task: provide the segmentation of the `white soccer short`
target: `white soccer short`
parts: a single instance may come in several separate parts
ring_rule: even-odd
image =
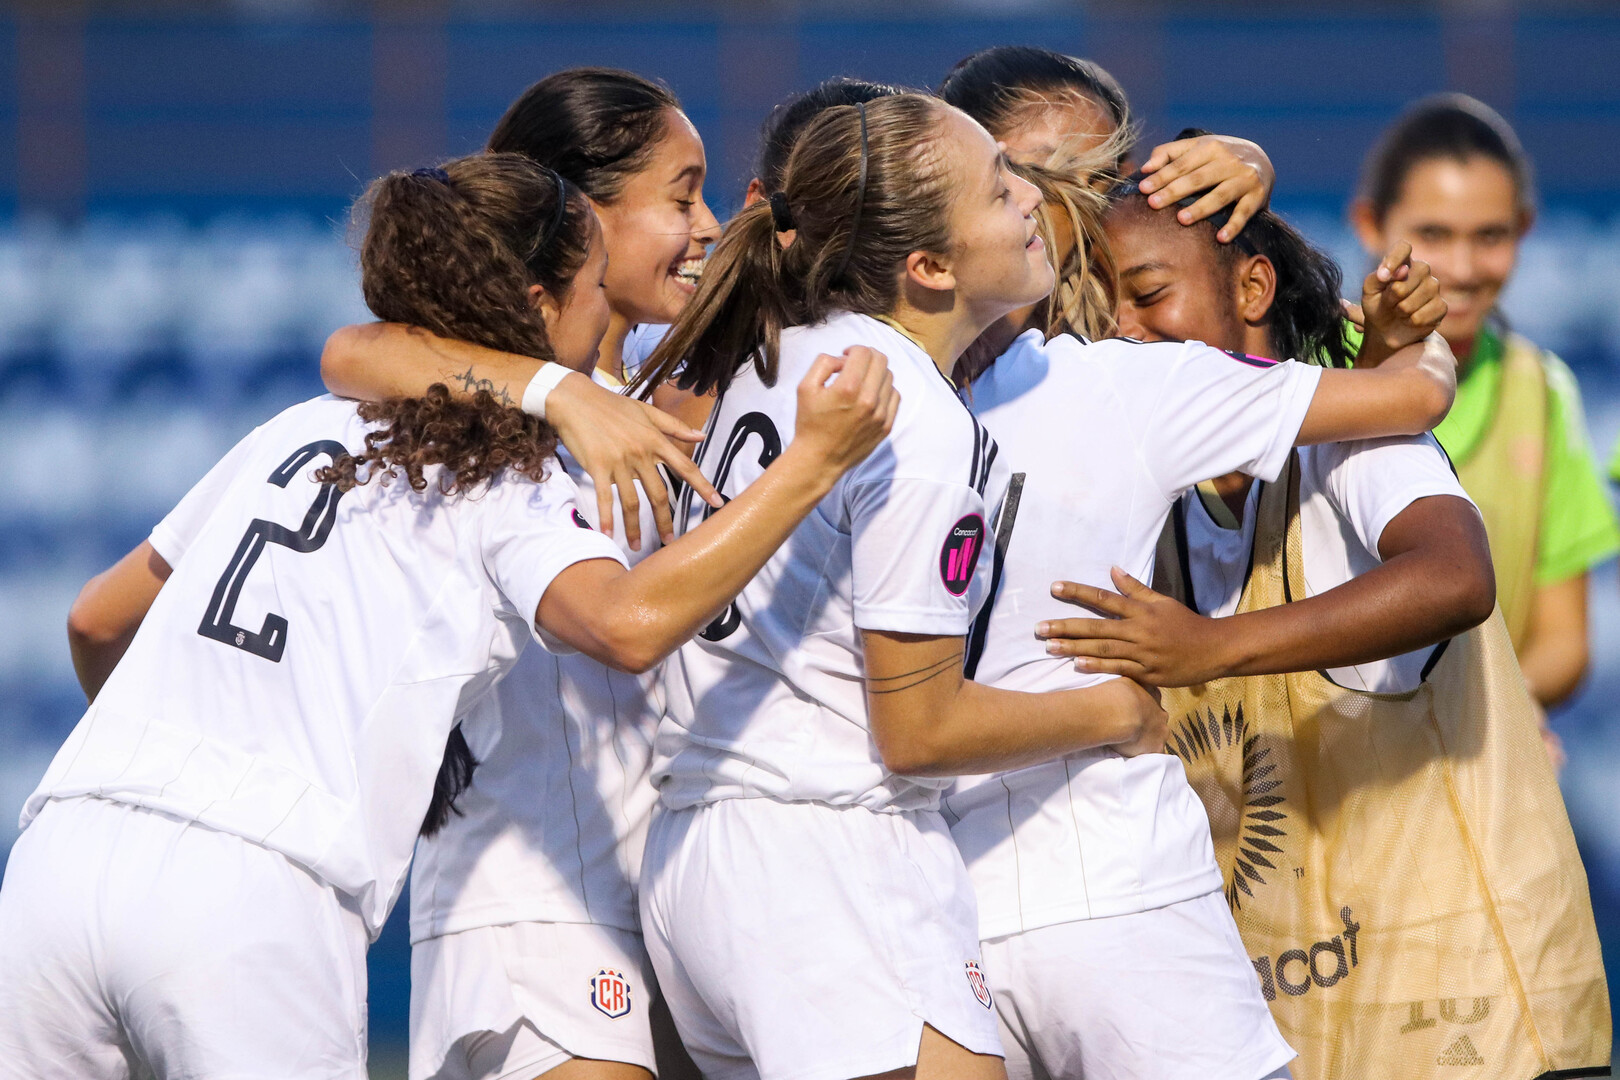
[[[1274,1023],[1221,891],[1138,913],[1061,923],[985,941],[985,959],[994,971],[1009,1080],[1248,1080],[1287,1075],[1285,1065],[1295,1057]]]
[[[640,934],[595,924],[524,922],[508,925],[476,928],[427,939],[412,946],[409,1080],[529,1080],[574,1057],[625,1062],[656,1071],[648,1009],[656,991]]]
[[[116,1080],[152,1074],[163,1080],[262,1078],[266,1080],[365,1080],[366,926],[352,901],[279,854],[232,835],[135,806],[93,798],[50,802],[15,843],[0,892],[0,1072],[40,1080]]]
[[[845,1080],[915,1065],[924,1023],[973,1052],[1002,1055],[991,994],[981,966],[971,880],[938,812],[876,813],[860,808],[748,798],[654,814],[642,870],[642,923],[650,956],[684,1044],[704,1075],[714,1080]]]

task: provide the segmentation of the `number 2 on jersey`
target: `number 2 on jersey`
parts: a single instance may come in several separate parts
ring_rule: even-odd
[[[283,616],[267,612],[261,629],[255,632],[233,625],[232,616],[247,576],[269,542],[302,553],[314,552],[325,543],[335,522],[337,504],[344,494],[332,483],[322,483],[299,529],[295,531],[257,517],[250,524],[214,590],[198,632],[205,637],[278,663],[283,656],[289,624]],[[267,482],[285,488],[295,474],[323,453],[335,460],[348,451],[340,442],[319,439],[298,449],[271,474]]]

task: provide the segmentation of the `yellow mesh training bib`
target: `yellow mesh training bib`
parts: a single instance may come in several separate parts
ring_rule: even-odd
[[[1560,794],[1500,612],[1485,624],[1448,642],[1418,690],[1381,695],[1343,689],[1318,672],[1227,679],[1165,693],[1172,747],[1209,812],[1217,855],[1236,922],[1282,1034],[1301,1055],[1291,1068],[1300,1080],[1504,1079],[1606,1075],[1612,1039],[1609,1001],[1587,884]],[[1252,568],[1237,611],[1258,611],[1304,596],[1296,454],[1283,479],[1261,491]],[[1186,600],[1184,546],[1173,523],[1161,541],[1156,585]]]
[[[1486,527],[1497,578],[1498,603],[1515,650],[1523,646],[1533,601],[1547,452],[1548,425],[1547,382],[1539,348],[1518,334],[1507,334],[1494,412],[1486,433],[1467,459],[1454,462],[1462,486],[1479,508]]]

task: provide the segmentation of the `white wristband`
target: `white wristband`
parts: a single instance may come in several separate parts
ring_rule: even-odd
[[[547,362],[542,364],[535,376],[531,379],[523,393],[521,404],[522,411],[542,419],[546,417],[545,404],[551,391],[569,374],[573,373],[571,369],[559,363]]]

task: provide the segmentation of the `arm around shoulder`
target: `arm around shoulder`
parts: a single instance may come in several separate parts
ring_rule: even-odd
[[[963,638],[892,633],[865,629],[862,634],[871,731],[886,769],[903,776],[953,776],[1010,770],[1034,765],[1083,750],[1109,745],[1126,756],[1162,750],[1168,722],[1155,693],[1128,679],[1113,679],[1087,688],[1043,693],[1026,693],[998,689],[965,680],[962,674]]]
[[[734,599],[819,502],[829,494],[841,476],[875,449],[891,430],[898,401],[884,356],[859,348],[843,358],[821,356],[801,384],[795,438],[759,478],[707,520],[627,571],[602,559],[573,565],[559,574],[540,600],[535,619],[548,633],[611,667],[638,672],[647,670],[718,615]]]
[[[1331,369],[1323,371],[1295,444],[1302,445],[1424,433],[1436,427],[1448,414],[1456,394],[1456,361],[1447,343],[1436,333],[1420,342],[1403,348],[1376,367],[1351,370]]]

